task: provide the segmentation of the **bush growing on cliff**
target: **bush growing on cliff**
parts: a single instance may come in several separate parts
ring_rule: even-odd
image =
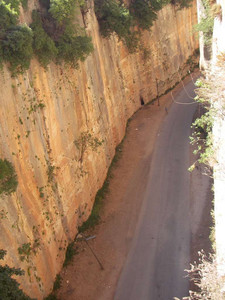
[[[23,271],[19,268],[12,268],[7,265],[3,266],[0,266],[0,299],[9,300],[15,299],[18,300],[30,300],[31,298],[25,295],[21,289],[19,288],[19,284],[16,280],[12,278],[13,275],[20,276],[24,275],[24,271]],[[5,254],[6,256],[6,251],[4,250],[0,250],[0,260],[4,259]]]
[[[201,18],[200,22],[195,27],[196,31],[199,31],[203,33],[204,40],[204,44],[206,45],[210,45],[212,40],[213,30],[214,20],[212,16],[207,16],[202,18]]]
[[[119,36],[117,37],[121,38],[128,34],[130,27],[132,24],[132,18],[129,13],[129,11],[125,6],[125,5],[118,2],[114,0],[107,0],[105,1],[95,1],[95,12],[98,19],[100,25],[100,29],[101,33],[104,37],[108,37],[114,32]]]
[[[32,44],[33,36],[32,30],[26,25],[17,26],[9,27],[4,33],[1,41],[1,45],[3,56],[3,60],[10,63],[10,70],[14,73],[22,72],[29,68],[30,61],[33,54]]]
[[[87,57],[93,50],[92,38],[85,35],[78,35],[78,36],[72,31],[71,31],[69,27],[60,38],[58,42],[57,41],[58,55],[58,62],[60,62],[64,61],[73,67],[77,67],[78,65],[78,61],[84,61]]]
[[[224,119],[225,113],[225,106],[224,85],[225,71],[224,66],[225,58],[225,54],[221,54],[221,55],[217,57],[218,60],[215,66],[215,71],[205,71],[204,77],[198,79],[196,83],[197,88],[195,91],[197,95],[195,99],[198,102],[204,107],[204,114],[200,117],[193,123],[193,127],[199,130],[192,134],[191,140],[191,144],[196,145],[196,149],[193,153],[199,156],[197,160],[190,168],[190,170],[193,170],[197,161],[200,163],[204,163],[206,168],[205,172],[211,174],[211,169],[213,166],[214,172],[214,176],[216,176],[216,173],[224,174],[225,167],[223,165],[219,165],[218,162],[217,152],[220,147],[220,140],[216,140],[216,135],[213,134],[212,129],[214,127],[214,123]]]
[[[166,0],[131,0],[129,7],[124,4],[123,1],[111,0],[94,0],[95,7],[95,11],[99,24],[101,33],[103,37],[108,37],[115,32],[120,40],[122,40],[132,54],[138,47],[140,41],[141,33],[139,29],[146,30],[150,30],[153,23],[157,18],[157,11],[161,9],[166,2]]]
[[[18,20],[18,14],[15,9],[12,8],[10,4],[8,4],[4,1],[2,0],[0,3],[0,34],[2,35],[5,29],[7,29],[9,26],[16,25],[16,24]]]
[[[8,161],[5,158],[4,160],[0,159],[0,195],[4,193],[6,194],[10,194],[16,190],[18,184],[17,180],[17,176],[14,169],[13,165]]]
[[[199,31],[203,33],[204,43],[207,46],[211,45],[211,44],[213,33],[214,19],[211,13],[211,9],[209,0],[202,0],[202,2],[204,9],[204,17],[201,17],[200,22],[194,27],[196,31]]]
[[[162,4],[161,2],[145,0],[132,0],[130,6],[130,10],[133,16],[139,27],[140,28],[144,30],[149,30],[153,24],[153,23],[157,18],[157,14],[156,12],[162,8]]]
[[[60,63],[64,61],[74,67],[77,67],[78,60],[84,61],[89,54],[93,51],[93,46],[90,37],[86,36],[85,32],[81,30],[79,26],[74,24],[75,9],[84,2],[81,0],[54,0],[42,1],[40,12],[36,11],[32,12],[32,17],[33,21],[29,28],[27,25],[17,25],[18,21],[20,4],[26,5],[26,0],[1,0],[0,5],[0,68],[3,62],[8,62],[13,75],[23,72],[29,68],[31,57],[35,54],[42,66],[46,67],[51,61],[56,61]]]
[[[4,61],[3,53],[4,55],[3,46],[3,41],[4,41],[7,34],[6,35],[6,30],[12,26],[15,26],[18,20],[18,11],[14,8],[13,7],[9,1],[6,1],[2,0],[0,3],[0,67],[2,67],[2,64]]]
[[[60,24],[61,24],[74,16],[76,4],[77,1],[71,0],[50,0],[50,7],[49,11],[55,20]]]
[[[127,45],[128,49],[132,52],[137,47],[138,41],[137,36],[132,30],[133,25],[134,27],[134,22],[133,18],[130,13],[128,8],[122,3],[115,0],[107,0],[105,1],[95,0],[95,11],[100,27],[100,31],[103,36],[107,38],[113,33],[115,32],[120,40],[121,40]]]
[[[18,15],[19,13],[19,9],[21,1],[19,0],[3,0],[6,4],[10,6],[11,10],[14,10]]]
[[[32,17],[33,21],[30,27],[33,31],[34,38],[33,41],[33,46],[34,52],[42,66],[45,67],[53,60],[54,60],[57,55],[58,51],[56,47],[54,42],[45,31],[43,28],[41,19],[40,15],[35,9],[32,13]]]

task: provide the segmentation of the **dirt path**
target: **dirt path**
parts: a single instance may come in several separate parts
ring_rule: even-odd
[[[89,241],[90,245],[101,261],[105,270],[101,270],[94,257],[84,242],[76,242],[79,254],[74,257],[73,263],[66,268],[62,270],[61,275],[63,279],[62,286],[57,295],[60,300],[103,300],[113,299],[116,285],[129,250],[136,225],[142,202],[145,192],[147,175],[149,171],[154,144],[160,127],[166,115],[172,101],[170,93],[160,98],[160,107],[156,102],[144,107],[135,114],[129,124],[127,135],[123,145],[122,155],[116,166],[113,170],[113,177],[110,182],[110,190],[105,199],[105,203],[101,215],[101,223],[85,235],[96,235],[95,239]],[[181,83],[173,91],[174,97],[182,88]],[[185,82],[191,81],[190,77],[185,79]]]

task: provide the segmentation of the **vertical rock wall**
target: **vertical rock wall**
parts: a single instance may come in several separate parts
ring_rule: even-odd
[[[150,56],[144,58],[143,51],[130,55],[121,42],[114,36],[107,40],[100,37],[98,25],[93,8],[93,2],[90,2],[90,8],[85,17],[86,30],[92,37],[95,50],[77,70],[51,64],[45,71],[36,60],[32,61],[30,69],[24,74],[13,79],[5,66],[0,76],[1,87],[0,100],[0,157],[8,159],[15,167],[19,182],[17,191],[10,196],[0,196],[1,209],[0,222],[1,232],[0,249],[7,250],[6,260],[8,264],[24,269],[26,273],[20,280],[25,291],[31,296],[40,299],[50,292],[55,277],[62,267],[68,242],[72,240],[77,232],[77,227],[89,216],[97,190],[102,186],[117,145],[124,136],[127,119],[140,107],[140,95],[146,103],[156,97],[157,91],[161,94],[174,85],[190,68],[190,57],[198,47],[198,42],[192,34],[192,27],[197,21],[195,2],[191,8],[177,11],[171,4],[160,11],[151,32],[143,32],[143,43],[150,51]],[[28,22],[30,17],[22,12],[22,18]],[[30,8],[35,6],[37,2],[29,1]],[[22,255],[17,252],[20,246]]]

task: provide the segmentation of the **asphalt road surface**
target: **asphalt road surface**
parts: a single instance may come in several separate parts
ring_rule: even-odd
[[[184,105],[173,103],[159,133],[152,159],[147,188],[146,193],[132,245],[118,283],[115,295],[115,300],[170,300],[176,297],[180,298],[188,296],[189,282],[185,275],[184,269],[189,267],[190,257],[191,228],[190,207],[190,174],[187,169],[190,165],[190,150],[189,145],[190,127],[197,105]],[[189,98],[183,89],[176,97],[175,101],[185,103],[194,101]],[[189,95],[194,96],[194,84],[190,81],[186,86]]]

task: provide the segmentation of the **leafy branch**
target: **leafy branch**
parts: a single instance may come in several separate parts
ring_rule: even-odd
[[[105,140],[100,140],[97,138],[92,136],[92,134],[87,131],[86,132],[82,132],[79,138],[74,141],[75,146],[76,146],[80,153],[79,157],[79,161],[82,162],[83,162],[84,153],[86,152],[89,147],[90,149],[91,147],[92,151],[96,151],[98,147],[102,145],[104,141]]]

